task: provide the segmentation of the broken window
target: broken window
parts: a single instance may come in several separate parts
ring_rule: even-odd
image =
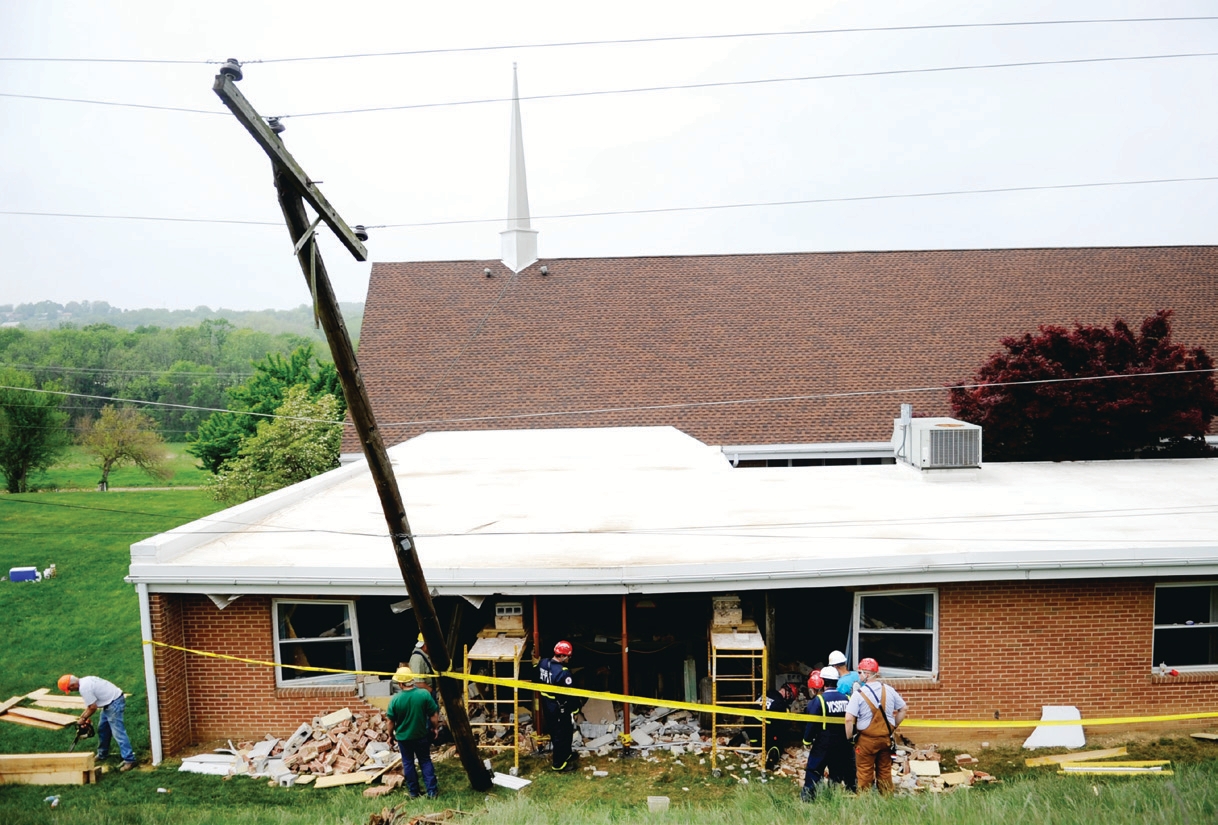
[[[862,592],[856,594],[853,623],[855,662],[865,658],[877,659],[883,674],[896,677],[932,677],[937,671],[937,590]]]
[[[276,678],[278,686],[300,686],[326,684],[354,684],[355,678],[352,673],[326,673],[296,668],[322,668],[347,671],[360,670],[354,603],[349,601],[295,601],[275,600],[273,604],[275,657],[278,664],[297,666],[276,668]]]
[[[1166,664],[1168,668],[1185,669],[1208,669],[1218,666],[1218,585],[1217,584],[1161,585],[1156,587],[1155,598],[1152,666]]]

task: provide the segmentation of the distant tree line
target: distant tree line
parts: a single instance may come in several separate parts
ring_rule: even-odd
[[[254,364],[270,355],[287,356],[302,347],[310,347],[310,355],[328,361],[328,347],[315,347],[305,336],[289,333],[272,334],[237,327],[222,318],[176,328],[143,327],[125,331],[109,324],[92,324],[79,328],[69,325],[53,330],[29,330],[18,327],[0,328],[0,366],[30,374],[34,386],[41,388],[53,382],[59,390],[77,395],[67,397],[60,409],[68,414],[73,429],[96,417],[111,399],[155,402],[174,406],[139,405],[168,441],[185,441],[211,413],[205,408],[222,409],[228,406],[227,391],[242,384],[255,373]]]
[[[312,307],[304,304],[289,310],[272,310],[243,311],[220,308],[214,310],[204,305],[190,310],[175,310],[156,308],[126,309],[115,307],[104,301],[73,301],[63,305],[50,300],[34,303],[0,304],[0,325],[20,325],[24,329],[56,329],[65,324],[71,324],[79,328],[98,323],[109,324],[123,330],[134,330],[140,327],[157,327],[172,328],[197,325],[205,321],[227,321],[237,327],[271,334],[292,333],[321,344],[325,338],[314,325]],[[363,302],[339,304],[349,333],[354,338],[358,339],[363,315]]]

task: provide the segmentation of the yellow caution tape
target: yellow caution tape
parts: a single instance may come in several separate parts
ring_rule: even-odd
[[[545,685],[546,692],[652,707],[659,707],[722,715],[746,716],[761,719],[843,724],[844,720],[838,717],[768,711],[747,705],[712,705],[625,695],[615,693]],[[969,729],[1030,728],[1045,726],[1109,726],[1218,718],[1218,711],[1133,717],[1103,717],[1090,719],[1038,720],[944,720],[906,719],[900,727],[908,728]],[[334,674],[369,675],[392,677],[395,673],[382,671],[358,671],[284,664],[203,651],[177,646],[154,640],[142,640],[143,644],[169,649],[206,657],[239,662],[252,665]],[[535,682],[446,671],[435,675],[464,681],[539,692],[543,685]],[[416,674],[417,678],[433,678],[433,675]]]

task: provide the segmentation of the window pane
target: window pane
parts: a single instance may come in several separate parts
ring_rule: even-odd
[[[280,644],[280,663],[285,664],[346,670],[355,670],[353,644],[349,641],[335,641],[333,642],[285,642]],[[329,677],[337,681],[353,681],[354,676],[350,674],[325,674],[281,667],[281,681],[285,682],[298,679],[316,679],[320,677]]]
[[[1217,589],[1207,585],[1194,587],[1156,587],[1154,624],[1185,624],[1186,622],[1203,623],[1211,621],[1211,591]]]
[[[278,603],[279,639],[284,640],[298,638],[342,638],[351,636],[350,623],[347,604],[305,603]]]
[[[861,606],[860,629],[879,629],[888,628],[911,629],[934,629],[934,618],[933,614],[934,606],[933,594],[927,593],[887,595],[870,595],[862,597]]]
[[[1174,667],[1218,664],[1218,628],[1208,627],[1190,627],[1177,629],[1162,629],[1154,631],[1153,666],[1164,663],[1169,667]],[[1164,590],[1177,590],[1177,588],[1164,588]]]
[[[873,658],[877,660],[882,670],[890,668],[898,668],[931,672],[933,665],[932,651],[933,641],[933,634],[882,634],[859,632],[859,658]]]

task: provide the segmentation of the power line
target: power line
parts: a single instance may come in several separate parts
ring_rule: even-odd
[[[1175,183],[1216,181],[1218,176],[1197,176],[1199,177],[1169,178],[1064,184],[946,190],[927,192],[836,197],[741,203],[626,210],[613,210],[532,216],[530,220],[548,220],[718,210],[886,200],[941,197],[962,195],[1007,193]],[[503,217],[493,218],[372,225],[367,225],[368,229],[412,228],[464,224],[501,223]]]
[[[22,99],[77,103],[118,107],[181,112],[196,114],[228,116],[227,112],[180,107],[90,99],[73,98],[0,92],[0,97]]]
[[[175,372],[169,369],[155,370],[131,370],[100,368],[79,368],[32,364],[10,364],[0,364],[0,368],[10,368],[22,370],[36,370],[77,373],[130,375],[149,375],[178,377],[191,376],[222,377],[249,377],[256,373],[192,371]]]
[[[873,71],[696,83],[520,96],[520,101],[532,101],[701,89],[736,87],[842,79],[859,78],[1057,65],[1074,65],[1206,57],[1218,56],[1218,52],[1202,52],[1032,61]],[[343,109],[278,115],[281,119],[291,117],[300,118],[504,103],[514,99],[501,97],[466,100]],[[180,107],[102,100],[8,93],[0,93],[0,97],[98,105],[221,116],[228,116],[228,112]]]
[[[991,194],[1182,183],[1218,181],[1218,176],[1204,176],[1021,186],[943,190],[924,192],[885,194],[685,206],[534,215],[531,220],[552,220],[752,208],[940,197],[981,194]],[[143,221],[178,221],[201,223],[260,225],[282,227],[282,223],[273,222],[194,218],[170,218],[150,216],[20,211],[16,210],[0,210],[0,215]],[[368,224],[369,229],[423,228],[437,226],[502,223],[503,216],[493,218],[478,218],[400,223]]]
[[[1029,61],[922,68],[885,70],[742,80],[663,85],[644,87],[520,96],[519,101],[532,101],[646,93],[665,91],[735,87],[828,80],[967,71],[1057,65],[1074,65],[1191,58],[1218,56],[1218,52],[1189,53]],[[487,98],[469,100],[346,109],[279,115],[280,118],[293,117],[297,118],[355,114],[512,102],[515,98]]]
[[[806,30],[685,35],[589,40],[561,41],[456,47],[258,59],[242,61],[242,65],[321,61],[532,49],[681,42],[872,33],[1077,25],[1212,21],[1218,19],[1214,16],[1185,16],[1179,17],[1104,18],[909,25],[903,26],[850,27]],[[215,59],[103,58],[2,56],[0,61],[13,62],[194,65],[220,64],[226,61]]]
[[[89,399],[149,406],[253,416],[269,419],[283,419],[307,422],[351,426],[345,422],[299,416],[290,416],[244,410],[238,410],[134,399],[52,390],[0,385],[0,390],[10,390]]]
[[[1041,379],[1004,382],[965,383],[937,386],[912,387],[710,401],[611,407],[561,411],[522,413],[381,423],[380,428],[514,420],[702,408],[830,400],[875,396],[948,391],[952,389],[971,389],[1076,383],[1120,379],[1132,379],[1216,373],[1218,368],[1209,368],[1138,373]],[[279,418],[316,423],[351,425],[345,422],[296,416],[282,416],[277,414],[122,398],[97,395],[0,385],[0,390],[11,390],[152,406],[256,416],[270,419]]]
[[[970,389],[1094,381],[1114,379],[1158,377],[1199,373],[1216,373],[1218,368],[1182,370],[1149,373],[1141,373],[1000,382],[854,391],[801,395],[698,402],[682,402],[666,404],[614,407],[561,411],[493,415],[383,423],[379,424],[380,428],[422,426],[426,425],[581,416],[602,414],[703,408],[843,399],[873,396],[947,391],[951,389]]]

